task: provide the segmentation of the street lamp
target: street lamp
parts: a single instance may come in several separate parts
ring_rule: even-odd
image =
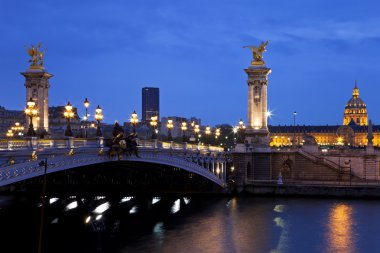
[[[103,118],[102,110],[99,105],[98,105],[95,111],[95,119],[97,122],[97,127],[96,136],[101,137],[102,135],[101,129],[100,127],[100,123]]]
[[[14,135],[13,131],[11,129],[7,131],[6,136],[9,138],[13,137]]]
[[[297,113],[295,110],[293,113],[293,129],[294,127],[293,131],[294,129],[293,134],[293,149],[295,146],[295,137],[296,125],[295,127],[296,121],[296,117]]]
[[[67,127],[65,131],[65,136],[73,136],[73,134],[71,128],[70,121],[74,116],[73,108],[70,102],[69,101],[65,107],[64,117],[67,119]]]
[[[131,116],[130,121],[133,127],[133,133],[136,134],[136,126],[138,122],[138,116],[136,112],[134,111],[136,110],[134,110]]]
[[[168,119],[167,123],[168,135],[168,141],[172,141],[172,134],[171,132],[174,126],[173,124],[173,120],[169,119]]]
[[[183,142],[186,142],[186,138],[185,133],[187,129],[187,122],[182,122],[181,125],[182,134],[182,138]]]
[[[35,136],[36,134],[35,130],[34,129],[33,122],[33,118],[38,116],[38,112],[36,104],[31,97],[30,99],[27,103],[27,107],[24,111],[27,116],[29,116],[29,121],[30,121],[28,130],[27,135],[30,136]]]
[[[151,138],[153,139],[157,139],[156,130],[156,128],[158,124],[157,119],[158,121],[158,116],[152,116],[151,119],[150,124],[152,128],[153,129]]]
[[[217,128],[215,131],[215,137],[216,139],[221,135],[220,130],[220,128]]]
[[[199,125],[197,124],[195,124],[194,127],[195,139],[197,143],[198,141],[198,136],[199,138],[198,134],[200,131]]]
[[[88,120],[88,108],[90,104],[87,98],[85,98],[84,103],[85,111],[85,115],[83,119],[84,119],[85,123],[84,129],[85,133],[85,138],[87,138],[87,134]]]

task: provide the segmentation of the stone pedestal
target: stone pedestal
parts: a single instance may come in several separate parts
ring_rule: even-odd
[[[104,146],[104,137],[97,137],[98,147],[103,148]]]
[[[241,143],[237,143],[234,149],[234,152],[246,152],[246,148],[247,149],[245,145],[246,144]]]
[[[30,149],[34,150],[38,148],[38,141],[37,137],[30,137],[29,140],[29,145]]]
[[[67,143],[67,147],[70,148],[70,149],[75,147],[74,144],[74,137],[68,137]]]
[[[366,147],[366,153],[370,155],[374,154],[375,153],[374,148],[372,143],[369,143]]]

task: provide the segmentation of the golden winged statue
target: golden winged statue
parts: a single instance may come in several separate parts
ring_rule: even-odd
[[[244,46],[244,48],[250,48],[252,52],[253,56],[253,61],[250,63],[253,65],[264,65],[265,63],[263,60],[263,54],[266,50],[266,46],[268,45],[269,41],[265,41],[267,42],[261,42],[261,43],[258,47],[254,46]]]
[[[39,43],[36,47],[33,45],[31,45],[31,49],[27,47],[27,51],[31,58],[29,61],[31,63],[30,67],[33,69],[39,69],[43,68],[43,57],[46,51],[46,48],[43,52],[41,49],[40,50],[42,43]]]

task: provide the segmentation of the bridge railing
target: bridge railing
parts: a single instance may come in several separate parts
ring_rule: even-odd
[[[30,150],[43,149],[52,149],[75,148],[89,148],[102,147],[104,146],[104,142],[102,138],[93,139],[75,138],[71,137],[66,139],[40,139],[33,137],[29,139],[18,139],[0,140],[0,151],[23,150],[32,149]],[[165,142],[161,142],[157,140],[138,140],[138,147],[152,149],[183,150],[207,152],[223,152],[223,148],[216,146],[205,145],[186,143]]]

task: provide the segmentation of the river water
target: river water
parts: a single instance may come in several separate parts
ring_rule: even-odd
[[[227,252],[380,252],[380,201],[374,200],[311,199],[295,198],[218,197],[163,196],[154,198],[129,196],[121,197],[92,196],[88,197],[71,196],[62,198],[48,197],[46,205],[44,219],[45,223],[43,237],[44,252],[169,252]],[[37,252],[41,204],[38,198],[21,196],[0,198],[0,236],[3,246],[1,252]]]

